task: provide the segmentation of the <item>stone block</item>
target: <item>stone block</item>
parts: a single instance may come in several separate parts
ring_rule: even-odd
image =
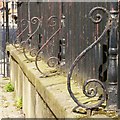
[[[13,65],[14,73],[14,77],[15,87],[14,85],[15,94],[19,93],[18,92],[18,65],[14,60],[14,67]]]
[[[53,113],[48,106],[46,102],[45,104],[45,102],[38,93],[37,91],[36,94],[36,118],[55,118],[54,114]]]
[[[22,83],[24,78],[24,74],[19,65],[18,67],[18,86],[17,97],[20,98],[22,97],[22,92],[23,88],[22,90],[23,85],[22,87],[23,84]]]
[[[14,76],[14,61],[11,55],[10,58],[10,78],[11,82],[13,85],[14,86],[15,86],[15,82],[14,79],[15,81]]]
[[[27,99],[28,103],[28,118],[35,118],[35,111],[36,99],[35,95],[36,91],[35,93],[35,88],[28,80],[28,101]]]
[[[28,95],[29,91],[28,87],[29,88],[28,80],[26,76],[24,74],[23,85],[23,96],[22,94],[23,98],[22,99],[23,111],[26,117],[28,117],[28,112],[29,100]]]
[[[35,90],[34,86],[29,82],[28,78],[24,75],[23,84],[23,101],[22,99],[23,103],[23,112],[24,112],[26,117],[29,118],[35,118],[35,105],[36,103]]]

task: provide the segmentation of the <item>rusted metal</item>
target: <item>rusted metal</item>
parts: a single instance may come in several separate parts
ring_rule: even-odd
[[[51,27],[55,27],[56,25],[56,20],[53,19],[59,19],[55,16],[50,16],[48,19],[48,25]]]
[[[89,17],[93,23],[97,24],[101,22],[103,17],[102,16],[102,15],[97,13],[96,18],[98,19],[94,19],[92,15],[94,12],[94,11],[99,10],[101,10],[107,13],[109,19],[110,18],[111,18],[110,12],[105,8],[101,7],[95,7],[90,11],[89,16],[91,17]]]
[[[83,3],[70,2],[56,3],[48,2],[50,3],[39,3],[41,2],[36,3],[32,2],[28,5],[29,4],[23,2],[19,8],[19,14],[18,19],[29,19],[35,16],[42,19],[41,25],[36,33],[32,36],[31,31],[35,30],[36,26],[29,25],[29,29],[26,30],[19,38],[23,35],[28,37],[26,39],[24,38],[20,44],[23,46],[24,54],[28,61],[32,60],[25,54],[28,53],[33,57],[35,57],[35,64],[39,72],[44,76],[49,76],[48,73],[44,73],[38,63],[42,57],[46,61],[49,67],[57,67],[63,65],[62,72],[68,73],[69,72],[68,77],[67,86],[68,84],[68,90],[74,101],[80,106],[84,107],[88,109],[92,109],[100,106],[106,99],[108,95],[106,95],[106,86],[105,86],[109,79],[113,79],[110,77],[112,70],[110,70],[110,64],[114,63],[115,73],[116,69],[116,52],[114,55],[114,61],[110,50],[108,51],[110,46],[109,41],[114,38],[110,37],[115,29],[111,29],[114,27],[113,22],[113,17],[112,19],[113,14],[118,14],[114,11],[109,12],[110,4],[112,3],[103,2],[105,3],[99,3],[95,2],[90,4],[89,2]],[[80,103],[76,97],[71,89],[72,85],[71,86],[72,80],[78,85],[78,88],[82,86],[83,88],[83,92],[87,97],[91,98],[96,96],[96,95],[100,97],[98,101],[95,105],[89,106]],[[97,94],[100,87],[102,90],[102,95]],[[26,11],[26,14],[22,13],[22,10]],[[32,8],[28,12],[28,7]],[[113,8],[115,6],[115,4],[112,4]],[[114,76],[115,81],[117,76]],[[102,5],[104,7],[98,7]],[[105,22],[107,17],[107,23]],[[30,25],[30,20],[28,20],[28,21]],[[94,84],[93,88],[91,84]],[[109,104],[108,102],[112,103],[109,101],[106,103]],[[70,73],[69,71],[70,67]]]
[[[43,73],[40,69],[39,65],[38,64],[39,55],[42,51],[48,44],[56,34],[58,34],[62,28],[62,25],[60,25],[58,29],[57,28],[57,32],[56,30],[53,35],[52,34],[48,40],[46,40],[46,41],[42,46],[37,53],[35,61],[35,64],[38,70],[41,74],[45,75],[45,73]]]
[[[34,17],[32,18],[31,19],[30,24],[35,24],[33,25],[37,24],[37,26],[35,30],[34,29],[33,33],[31,33],[27,39],[27,40],[21,42],[22,46],[23,46],[23,50],[24,56],[25,56],[27,60],[31,61],[31,59],[27,56],[26,51],[26,49],[30,51],[31,49],[31,44],[32,38],[34,35],[38,30],[40,26],[41,22],[39,18],[38,17]],[[32,50],[33,50],[33,49],[32,48]]]
[[[20,22],[20,27],[18,28],[19,30],[21,26],[25,26],[25,27],[17,36],[15,41],[13,41],[13,45],[16,47],[18,47],[14,44],[21,44],[21,41],[19,39],[23,33],[27,30],[28,26],[28,20],[22,19]]]
[[[70,68],[67,79],[67,86],[69,93],[72,98],[77,104],[79,106],[89,109],[98,108],[106,99],[106,89],[104,85],[100,80],[96,79],[89,79],[84,82],[83,89],[83,93],[88,97],[95,97],[97,94],[97,89],[99,88],[93,89],[95,88],[89,88],[91,89],[87,91],[90,93],[85,92],[86,90],[85,91],[86,85],[87,85],[93,82],[93,83],[97,83],[102,87],[103,91],[101,100],[100,101],[99,100],[97,104],[90,106],[88,104],[88,106],[82,103],[77,99],[72,91],[71,86],[71,79],[73,71],[78,62],[85,56],[88,52],[89,51],[95,47],[102,39],[102,38],[107,32],[111,27],[111,17],[110,12],[106,9],[102,7],[96,7],[92,9],[89,14],[90,18],[92,21],[92,22],[96,24],[101,22],[102,20],[102,16],[97,14],[97,18],[99,19],[95,20],[92,16],[92,14],[97,10],[101,10],[107,13],[108,17],[108,20],[106,24],[105,28],[102,33],[95,42],[94,42],[79,54],[73,62]],[[92,95],[90,94],[95,93]],[[95,87],[97,87],[96,85]],[[92,91],[94,92],[91,92]]]
[[[61,22],[58,29],[53,33],[54,34],[50,36],[50,39],[49,37],[47,41],[46,39],[46,41],[42,46],[37,53],[35,61],[35,64],[38,70],[41,74],[46,75],[46,73],[43,73],[42,70],[41,70],[39,65],[38,64],[39,55],[42,51],[51,41],[56,35],[60,32],[64,25],[65,16],[63,15],[62,14],[61,21]],[[50,67],[54,67],[58,65],[60,61],[59,60],[57,57],[50,57],[47,61],[48,66]],[[53,27],[57,26],[56,25],[56,21],[54,19],[58,20],[59,19],[55,16],[50,16],[48,19],[48,26]]]
[[[58,58],[56,57],[50,57],[47,62],[48,66],[51,67],[56,67],[60,62]]]

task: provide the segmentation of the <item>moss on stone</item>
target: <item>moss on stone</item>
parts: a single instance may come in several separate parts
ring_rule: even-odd
[[[7,92],[13,92],[14,91],[14,87],[13,86],[10,82],[8,83],[4,86],[4,90]]]

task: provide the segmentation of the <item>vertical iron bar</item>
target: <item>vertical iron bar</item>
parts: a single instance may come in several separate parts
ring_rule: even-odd
[[[29,27],[29,34],[31,32],[30,19],[30,0],[28,2],[28,15]]]
[[[28,38],[31,34],[31,20],[30,22],[31,18],[31,17],[30,13],[31,15],[30,10],[30,0],[28,0],[28,19],[29,23],[28,21],[29,26],[28,30],[29,28],[28,34]],[[31,38],[29,39],[31,40]],[[32,41],[30,41],[30,42],[31,42]],[[31,46],[31,43],[30,44]]]
[[[9,43],[9,14],[8,5],[8,1],[6,1],[6,36],[5,47],[6,47],[6,43]],[[7,72],[5,68],[5,59],[4,62],[4,73],[5,75],[5,70],[7,73],[7,77],[9,75],[8,71],[9,71],[8,61],[9,62],[7,57],[5,58],[7,63],[6,66],[7,64]],[[4,53],[5,55],[5,50]],[[6,48],[4,49],[6,50]]]
[[[6,38],[5,40],[3,35],[3,77],[4,76],[5,78],[5,44]],[[3,34],[4,36],[5,34],[5,24],[4,26],[5,20],[5,11],[3,9]],[[5,8],[5,1],[3,1],[3,5]]]
[[[14,1],[12,1],[12,17],[14,14]],[[12,18],[12,28],[14,32],[14,22]]]
[[[8,1],[6,1],[6,42],[9,42],[9,18],[8,13],[9,15],[8,6]]]
[[[111,27],[109,40],[108,47],[109,45],[108,54],[108,72],[107,77],[108,75],[107,90],[108,94],[107,107],[109,109],[116,110],[117,108],[117,25],[118,9],[118,2],[116,1],[117,2],[112,2],[110,7],[110,11],[112,19],[111,22]]]
[[[3,43],[2,46],[3,60],[2,58],[1,63],[2,61],[1,66],[1,72],[5,78],[5,75],[3,71],[4,67],[4,65],[3,61],[5,60],[4,51],[4,42],[5,38],[4,40],[5,30],[5,25],[4,27],[5,20],[4,15],[5,17],[5,8],[4,10],[5,6],[5,1],[3,0],[3,26],[2,24],[3,28],[3,34],[2,32],[3,36],[2,39],[3,37],[2,42]]]
[[[11,5],[12,9],[11,7],[12,11],[12,17],[11,15],[12,19],[12,30],[11,28],[12,32],[11,30],[12,34],[14,31],[14,23],[13,19],[14,13],[14,1],[12,1],[12,7]],[[13,43],[13,41],[14,37],[11,39],[8,40],[10,41],[8,42]],[[10,32],[10,34],[11,34],[11,33]]]
[[[120,70],[120,0],[119,1],[119,23],[118,30],[119,34],[118,45],[118,85],[117,89],[118,87],[117,94],[118,94],[117,105],[119,112],[119,116],[120,114],[120,74],[119,76]]]

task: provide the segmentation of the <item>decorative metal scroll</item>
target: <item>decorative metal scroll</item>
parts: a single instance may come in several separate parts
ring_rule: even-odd
[[[20,22],[20,25],[17,30],[19,30],[21,26],[22,24],[22,26],[26,26],[17,36],[15,41],[13,43],[14,46],[17,47],[16,44],[19,43],[20,45],[20,40],[19,39],[23,33],[27,30],[28,26],[28,21],[26,19],[22,19]]]
[[[39,72],[43,75],[48,76],[47,73],[43,73],[43,71],[41,70],[39,65],[38,62],[40,59],[40,55],[42,52],[42,51],[52,40],[61,30],[63,26],[64,25],[60,24],[58,29],[49,37],[50,38],[46,40],[46,41],[39,50],[36,55],[35,64]],[[59,61],[60,60],[56,57],[50,57],[47,62],[48,66],[50,67],[54,67],[58,65]],[[55,16],[52,16],[48,19],[48,23],[50,27],[55,27],[56,25],[56,21],[54,20],[59,19]],[[62,16],[61,23],[63,22],[63,19],[65,19],[64,16]]]
[[[47,65],[50,67],[56,67],[60,61],[59,60],[57,57],[50,57],[47,61]]]
[[[48,25],[51,27],[55,27],[56,25],[56,21],[57,17],[55,16],[50,16],[48,19]]]
[[[18,26],[16,30],[10,35],[10,37],[9,41],[15,42],[14,41],[14,39],[13,39],[16,33],[19,32],[20,26]]]
[[[91,105],[84,103],[80,102],[73,92],[72,89],[71,81],[72,79],[71,80],[72,74],[73,72],[75,67],[78,63],[88,52],[89,51],[94,48],[97,44],[99,44],[102,39],[102,37],[106,34],[109,29],[111,29],[111,22],[112,18],[110,13],[106,8],[100,7],[96,7],[92,9],[89,13],[89,17],[92,21],[95,24],[99,24],[102,20],[102,15],[98,14],[96,14],[96,18],[97,19],[93,18],[93,13],[94,15],[95,11],[100,10],[104,12],[108,15],[108,20],[106,24],[105,28],[102,33],[95,42],[94,42],[84,50],[76,57],[71,66],[67,77],[67,87],[70,95],[74,101],[78,106],[88,109],[98,108],[106,99],[106,89],[104,85],[100,80],[96,79],[89,79],[84,82],[83,89],[83,93],[86,97],[91,98],[100,96],[98,92],[98,86],[101,87],[102,91],[102,95],[101,99],[97,101],[97,103]],[[93,88],[89,87],[89,86],[94,83],[94,87]]]
[[[33,60],[29,58],[26,53],[27,53],[26,50],[29,50],[30,51],[30,55],[33,55],[31,54],[35,48],[31,49],[31,42],[32,38],[38,30],[40,25],[41,25],[41,22],[39,18],[38,17],[34,17],[32,18],[31,19],[30,24],[34,24],[33,25],[37,24],[37,26],[35,30],[34,29],[33,33],[30,34],[28,38],[24,41],[21,42],[22,47],[23,45],[23,50],[24,56],[25,56],[27,60],[31,61]]]

